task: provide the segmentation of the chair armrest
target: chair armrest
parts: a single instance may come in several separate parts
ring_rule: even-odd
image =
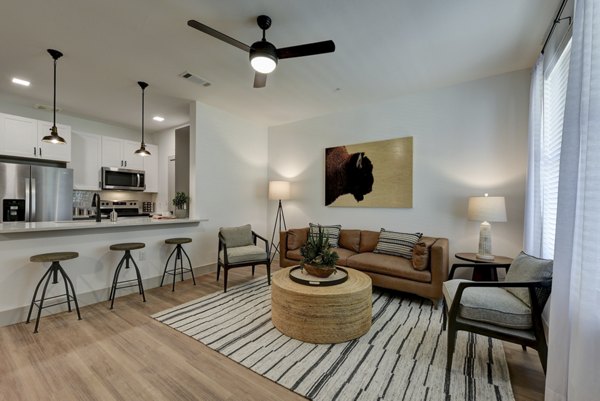
[[[481,268],[479,269],[487,268],[485,269],[494,268],[504,268],[508,271],[510,264],[494,263],[487,263],[465,262],[459,263],[454,263],[451,268],[450,273],[447,280],[452,280],[457,269],[465,267],[476,269]]]
[[[269,247],[267,239],[261,236],[253,231],[252,232],[252,233],[254,240],[256,246],[256,240],[257,238],[263,241],[264,241],[265,245],[265,250],[268,254],[269,252],[268,247]]]

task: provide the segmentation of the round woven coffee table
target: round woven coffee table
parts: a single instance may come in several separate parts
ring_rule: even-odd
[[[348,273],[348,280],[342,284],[323,287],[303,285],[292,281],[289,277],[289,267],[274,273],[272,281],[272,322],[277,329],[287,336],[303,341],[313,343],[338,343],[348,341],[360,337],[370,329],[372,317],[372,285],[370,277],[363,273],[353,269],[345,268]]]

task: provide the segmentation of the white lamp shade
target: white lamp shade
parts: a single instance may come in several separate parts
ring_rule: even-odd
[[[290,199],[290,183],[286,181],[269,181],[269,199],[274,200],[285,200]]]
[[[500,222],[506,222],[507,220],[505,202],[505,197],[491,197],[485,196],[483,197],[470,197],[468,204],[468,219],[475,221]]]

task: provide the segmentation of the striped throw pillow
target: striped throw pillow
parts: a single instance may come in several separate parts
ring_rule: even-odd
[[[411,260],[413,255],[413,249],[415,245],[419,241],[422,236],[422,233],[404,233],[388,231],[382,228],[380,232],[379,239],[376,247],[373,253],[389,254],[387,255],[399,256]]]
[[[317,224],[309,223],[309,236],[318,236],[320,227],[323,232],[328,238],[330,246],[334,248],[338,248],[338,243],[341,227],[341,225],[321,225]]]

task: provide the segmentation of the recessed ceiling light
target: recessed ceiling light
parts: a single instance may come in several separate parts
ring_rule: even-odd
[[[154,115],[153,120],[160,122],[163,122],[165,120],[164,117],[159,116],[155,116]]]
[[[26,86],[26,87],[30,86],[30,82],[29,81],[14,77],[12,78],[12,82],[19,85]]]

